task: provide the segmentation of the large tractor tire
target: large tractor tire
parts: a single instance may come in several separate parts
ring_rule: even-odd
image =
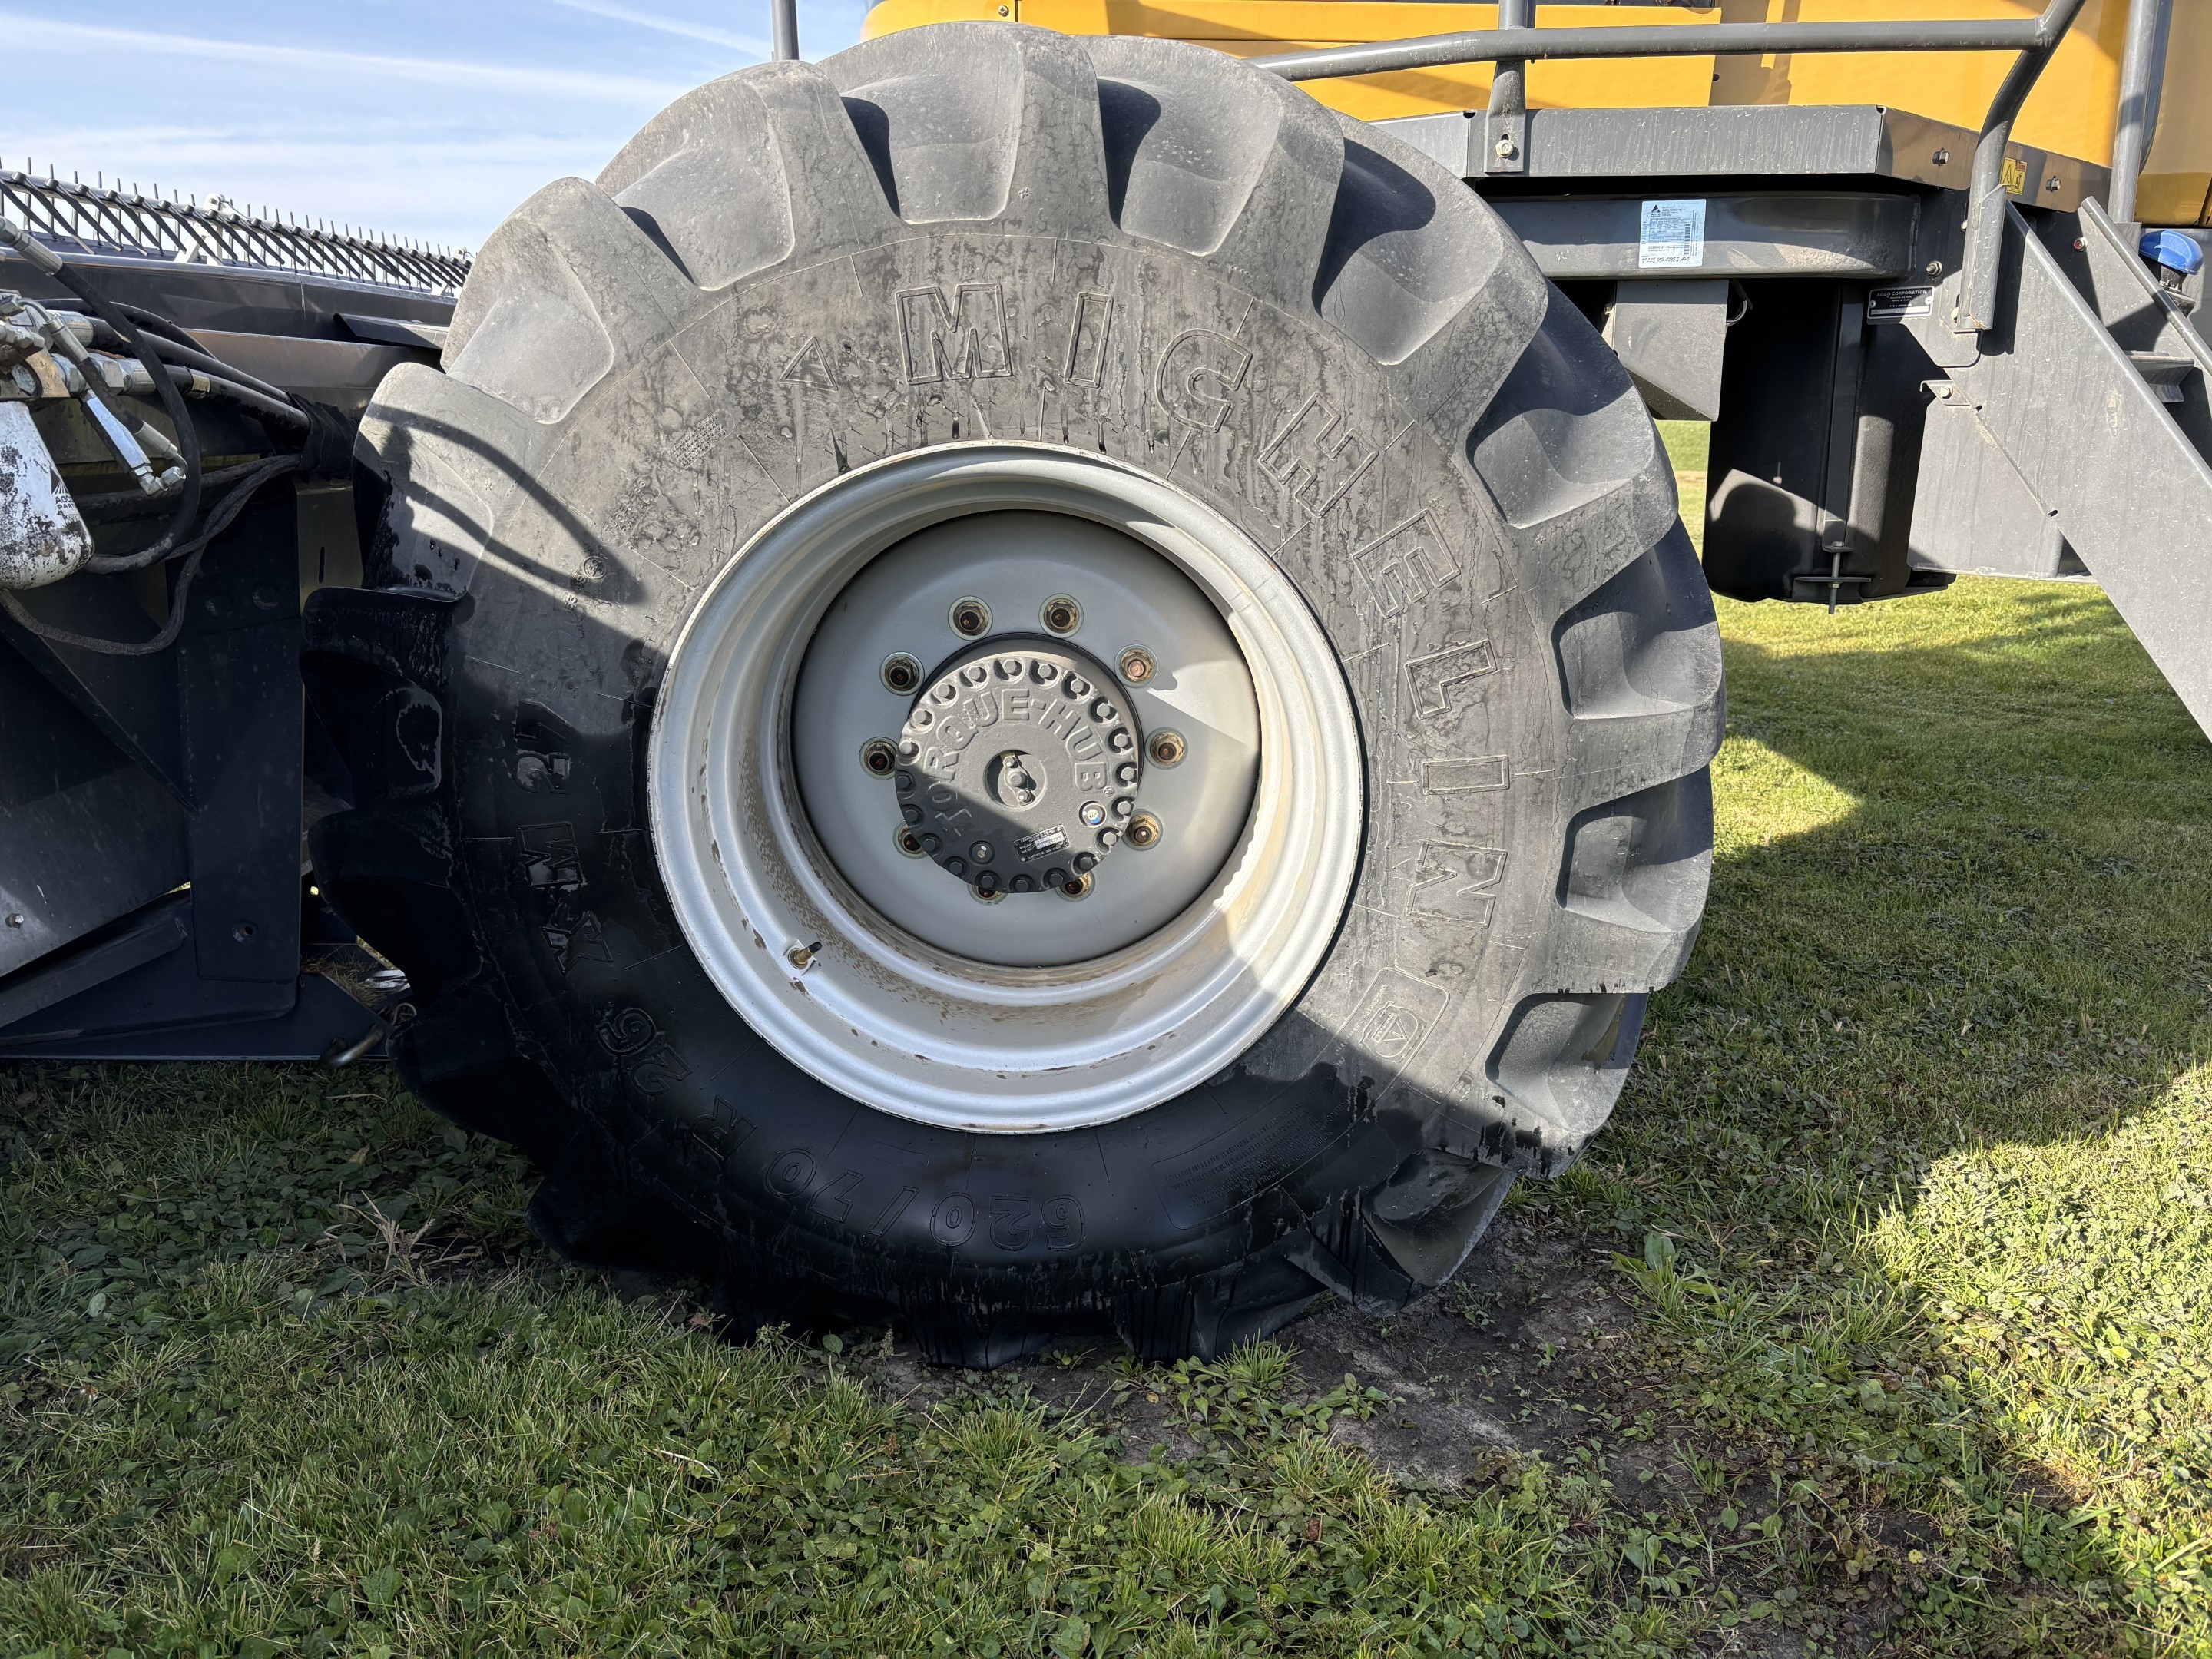
[[[313,842],[324,890],[411,978],[419,1015],[395,1041],[404,1077],[441,1111],[521,1145],[545,1172],[532,1217],[548,1241],[583,1261],[663,1262],[711,1273],[739,1323],[896,1321],[937,1360],[990,1366],[1065,1337],[1115,1331],[1146,1357],[1212,1353],[1286,1323],[1326,1291],[1384,1312],[1454,1273],[1520,1173],[1553,1174],[1579,1154],[1616,1099],[1652,991],[1682,967],[1706,893],[1722,677],[1714,618],[1650,421],[1614,359],[1482,203],[1434,163],[1268,76],[1190,46],[957,23],[875,40],[819,64],[766,64],[700,88],[651,123],[599,179],[548,186],[489,239],[459,301],[441,374],[410,366],[386,380],[362,429],[370,587],[322,596],[310,618],[309,684],[353,793]]]

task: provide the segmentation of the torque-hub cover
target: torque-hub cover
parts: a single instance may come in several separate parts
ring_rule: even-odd
[[[1057,641],[1004,640],[979,646],[949,662],[915,702],[900,735],[896,785],[902,815],[930,859],[981,891],[1024,894],[1064,886],[1090,871],[1119,842],[1136,810],[1142,738],[1134,714],[1103,667],[1078,649]]]

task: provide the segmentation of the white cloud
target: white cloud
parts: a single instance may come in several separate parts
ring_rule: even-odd
[[[106,53],[127,52],[356,76],[371,76],[423,84],[480,88],[629,103],[664,104],[689,89],[689,83],[560,68],[368,53],[82,24],[0,12],[0,29],[4,29],[11,53],[43,47],[64,53],[94,50]]]
[[[651,30],[726,46],[758,60],[767,59],[772,50],[771,44],[757,38],[599,0],[555,0],[555,3],[571,10],[631,24]]]

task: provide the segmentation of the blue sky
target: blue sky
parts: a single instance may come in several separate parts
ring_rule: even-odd
[[[690,87],[765,57],[769,15],[763,0],[726,6],[688,0],[325,0],[307,7],[265,0],[112,1],[98,8],[0,2],[0,35],[12,60],[37,72],[11,76],[0,102],[0,161],[59,172],[237,201],[473,248],[512,207],[557,176],[592,176],[651,115]],[[823,57],[858,39],[866,0],[800,0],[801,47],[808,58]]]

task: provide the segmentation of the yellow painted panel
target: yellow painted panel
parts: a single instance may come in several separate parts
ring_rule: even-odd
[[[1606,108],[1729,105],[1880,104],[1976,130],[2013,60],[2013,54],[1923,52],[1608,60],[1533,64],[1528,88],[1532,106]],[[1496,6],[1376,0],[881,0],[866,19],[870,36],[933,21],[1006,16],[1074,34],[1129,34],[1190,40],[1239,57],[1495,27]],[[2180,0],[2175,8],[2160,125],[2142,184],[2141,212],[2162,222],[2194,223],[2212,210],[2212,0]],[[2017,141],[2100,165],[2108,163],[2128,0],[2090,0],[2028,102],[2015,131]],[[1719,0],[1707,7],[1548,4],[1540,7],[1539,26],[1620,26],[1712,22],[2018,19],[2037,15],[2043,0]],[[1484,106],[1492,71],[1484,64],[1304,84],[1324,102],[1366,120]]]
[[[1497,6],[1421,3],[1414,0],[1200,0],[1184,5],[1149,4],[1141,0],[1012,0],[1014,19],[1072,34],[1121,34],[1188,40],[1241,57],[1496,27]],[[1659,107],[1707,103],[1715,64],[1709,57],[1532,64],[1528,99],[1534,107]],[[1373,120],[1485,106],[1492,69],[1486,64],[1303,84],[1322,101],[1360,118]],[[999,17],[999,6],[986,0],[883,0],[868,15],[865,31],[870,37],[926,22]],[[1671,24],[1711,20],[1713,13],[1679,9],[1561,4],[1540,7],[1539,26]]]
[[[2204,0],[2178,0],[2172,9],[2165,78],[2154,141],[2139,187],[2138,214],[2147,222],[2172,225],[2212,224],[2212,6]]]
[[[2012,53],[1910,52],[1880,54],[1800,54],[1723,61],[1711,100],[1717,104],[1798,105],[1881,104],[1975,130],[2015,58]],[[2126,9],[2124,0],[2090,0],[2039,83],[2014,130],[2015,141],[2102,165],[2109,161]],[[2041,12],[2041,0],[1733,0],[1711,13],[1729,21],[1803,21],[2027,19]]]

